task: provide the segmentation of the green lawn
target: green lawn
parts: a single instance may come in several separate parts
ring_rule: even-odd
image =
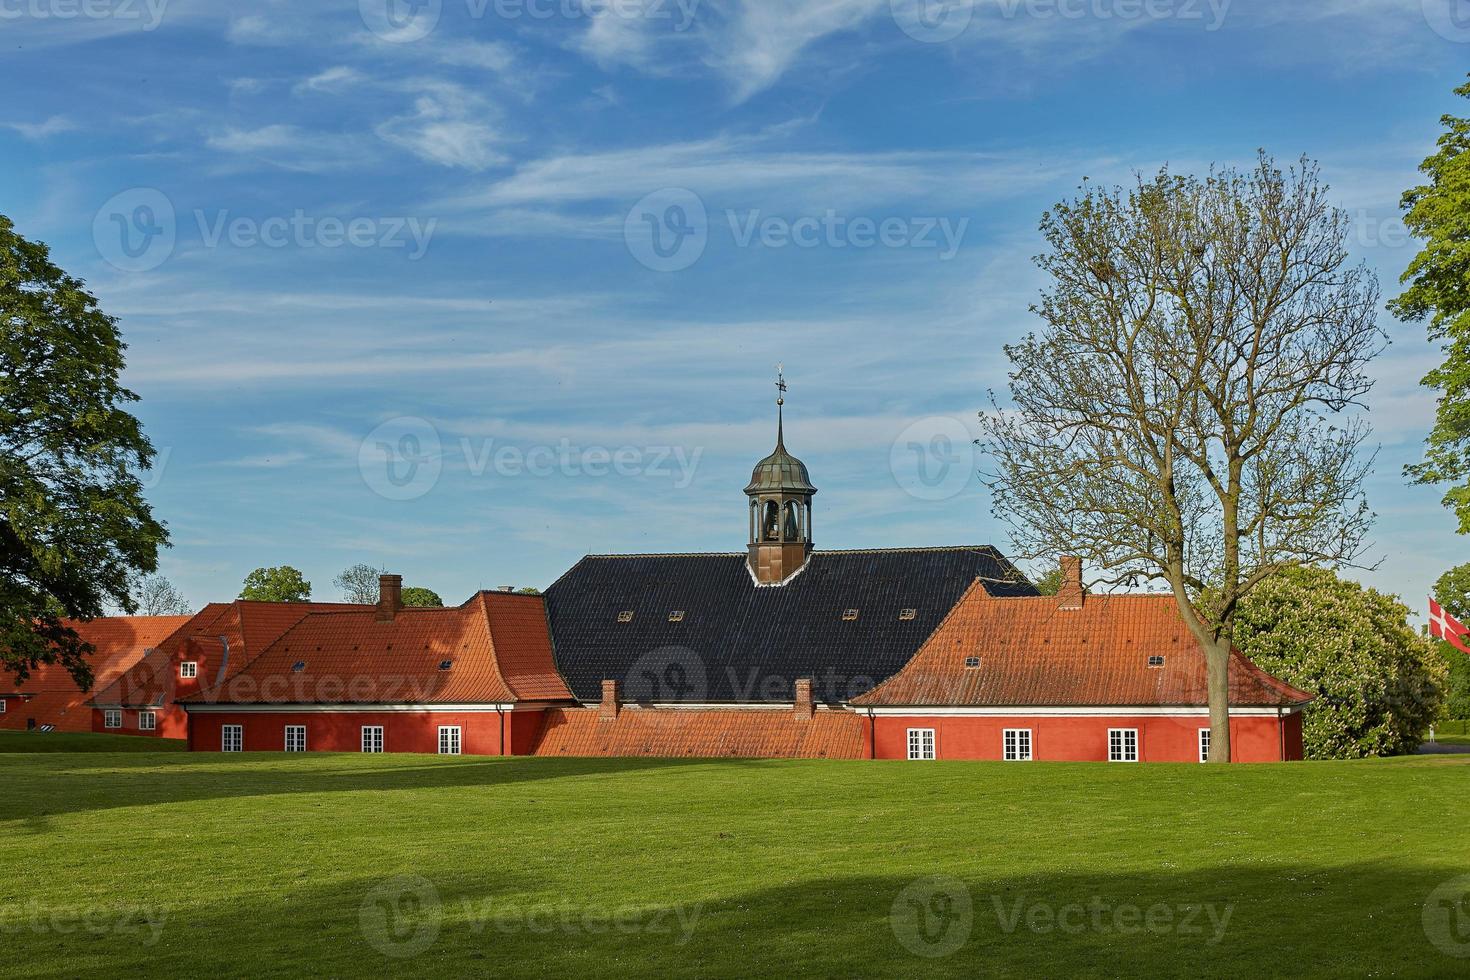
[[[1463,817],[1470,809],[1470,756],[1262,766],[520,759],[388,755],[158,754],[11,754],[0,757],[4,874],[0,876],[0,939],[6,976],[106,975],[629,975],[770,976],[1464,975],[1470,961],[1447,955],[1470,941],[1470,857]],[[1457,934],[1449,903],[1463,898]]]
[[[182,740],[162,739],[149,737],[88,733],[18,731],[0,730],[0,753],[73,752],[139,752],[184,751],[185,745]]]

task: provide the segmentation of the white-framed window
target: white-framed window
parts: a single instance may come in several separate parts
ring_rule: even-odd
[[[156,730],[156,713],[152,711],[146,711],[140,710],[138,714],[139,728],[142,731],[152,731]]]
[[[104,712],[104,727],[108,729],[120,729],[122,726],[122,711],[119,709],[106,709]]]
[[[306,725],[285,725],[284,730],[284,752],[306,752]]]
[[[1200,728],[1198,734],[1199,760],[1202,763],[1208,761],[1211,737],[1211,728]]]
[[[1032,733],[1030,729],[1003,729],[1003,758],[1007,761],[1030,761],[1032,757]]]
[[[908,744],[908,760],[932,760],[936,758],[935,751],[935,730],[911,728],[907,730]]]
[[[1138,729],[1108,729],[1109,749],[1109,762],[1138,762]]]
[[[361,751],[365,753],[383,753],[384,739],[384,730],[382,726],[362,726],[361,731]]]
[[[180,662],[180,678],[187,679],[197,677],[197,670],[198,666],[197,662],[191,661]]]
[[[221,752],[241,752],[243,748],[243,726],[238,724],[227,724],[221,726]]]
[[[0,714],[4,714],[6,711],[6,707],[9,699],[0,698]]]
[[[438,731],[439,754],[446,754],[457,755],[461,754],[461,726],[439,726]]]

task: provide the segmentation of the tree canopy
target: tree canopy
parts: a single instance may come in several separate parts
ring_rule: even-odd
[[[140,475],[152,465],[155,453],[138,420],[124,408],[139,397],[120,383],[125,348],[114,318],[104,313],[82,283],[51,263],[47,247],[22,238],[7,217],[0,215],[0,668],[23,681],[39,663],[61,663],[84,690],[91,687],[90,647],[62,620],[96,618],[111,609],[137,610],[131,587],[138,576],[156,571],[158,548],[168,545],[166,527],[151,514]]]
[[[379,595],[379,577],[385,571],[364,563],[357,563],[346,568],[333,579],[333,583],[340,591],[344,602],[363,604],[371,604],[377,602]]]
[[[1409,624],[1410,610],[1398,598],[1342,579],[1326,569],[1302,567],[1279,572],[1260,584],[1239,605],[1235,633],[1237,646],[1261,668],[1318,697],[1304,711],[1304,746],[1307,759],[1352,758],[1408,753],[1416,749],[1440,714],[1445,695],[1448,666],[1438,647]]]
[[[181,592],[163,575],[148,575],[140,581],[137,591],[137,609],[141,615],[158,616],[187,615],[193,612],[192,608]]]
[[[437,593],[427,588],[421,587],[406,587],[402,589],[401,596],[402,601],[405,606],[420,607],[443,607],[443,601]]]
[[[279,602],[305,602],[311,598],[311,583],[305,580],[300,571],[289,565],[265,568],[257,568],[246,576],[239,598],[245,600]]]
[[[1036,260],[1050,280],[1036,311],[1044,328],[1007,348],[1012,406],[983,413],[980,424],[995,471],[986,478],[996,515],[1008,524],[1019,558],[1054,561],[1062,553],[1081,556],[1109,586],[1159,580],[1169,586],[1209,665],[1212,762],[1229,760],[1228,668],[1235,609],[1254,587],[1280,570],[1313,561],[1336,565],[1358,560],[1372,516],[1361,489],[1371,459],[1359,452],[1369,429],[1356,410],[1373,384],[1365,367],[1386,341],[1376,322],[1379,292],[1371,271],[1348,263],[1349,216],[1330,205],[1316,166],[1305,160],[1285,173],[1263,154],[1254,169],[1214,171],[1204,179],[1162,171],[1126,190],[1084,185],[1078,197],[1046,212],[1040,226],[1050,249]]]
[[[1407,321],[1428,321],[1428,339],[1440,344],[1445,358],[1421,382],[1440,393],[1435,424],[1428,437],[1424,461],[1406,467],[1406,473],[1418,484],[1453,484],[1442,501],[1458,515],[1460,533],[1470,532],[1470,119],[1447,114],[1441,118],[1445,131],[1438,139],[1438,151],[1422,162],[1420,169],[1428,181],[1405,192],[1402,199],[1405,223],[1413,235],[1425,243],[1400,278],[1408,288],[1388,305],[1397,316]],[[1469,82],[1455,90],[1456,94],[1470,99]]]

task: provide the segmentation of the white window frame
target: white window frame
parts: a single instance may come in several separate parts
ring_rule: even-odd
[[[455,755],[462,755],[462,726],[439,726],[438,731],[438,754]]]
[[[935,728],[909,728],[907,731],[908,759],[916,761],[931,761],[937,758],[936,746],[937,742]]]
[[[1139,746],[1139,730],[1135,728],[1108,728],[1108,761],[1113,762],[1138,762],[1140,757]],[[1117,735],[1117,752],[1114,751],[1114,741]],[[1130,753],[1129,736],[1131,736],[1131,758]]]
[[[1033,761],[1033,741],[1032,730],[1028,728],[1009,728],[1003,730],[1003,761]]]
[[[1208,761],[1208,756],[1211,737],[1211,730],[1209,727],[1199,728],[1198,736],[1199,762],[1203,763]]]
[[[384,728],[380,725],[375,726],[361,726],[361,750],[364,753],[376,754],[384,752]]]
[[[221,728],[221,752],[243,752],[243,724],[223,724]]]
[[[307,752],[307,725],[284,725],[284,752]]]
[[[7,710],[8,698],[0,698],[0,714],[4,714]]]
[[[138,713],[138,726],[140,731],[155,731],[157,722],[156,713],[150,710],[140,710]]]
[[[119,709],[104,709],[104,729],[122,729],[122,711]]]
[[[185,661],[180,663],[179,672],[180,679],[190,679],[197,678],[198,665],[197,661]]]

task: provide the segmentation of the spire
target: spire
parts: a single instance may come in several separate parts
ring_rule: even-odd
[[[778,390],[777,404],[778,408],[778,441],[777,446],[778,450],[784,450],[784,421],[783,416],[784,394],[788,388],[784,380],[784,364],[777,363],[778,377],[776,383]]]

